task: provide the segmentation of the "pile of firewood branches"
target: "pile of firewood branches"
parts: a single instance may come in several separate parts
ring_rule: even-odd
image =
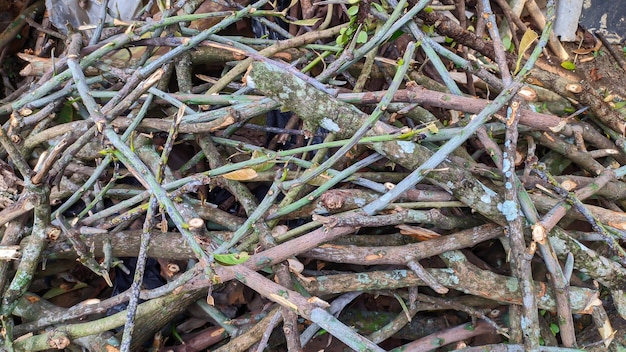
[[[533,0],[510,4],[502,0],[408,1],[222,1],[136,2],[137,14],[120,14],[108,1],[38,1],[14,3],[0,38],[3,83],[0,104],[0,294],[0,339],[5,350],[174,351],[306,351],[354,349],[358,351],[459,349],[505,351],[575,349],[620,350],[626,347],[626,251],[621,247],[626,234],[626,183],[625,103],[620,91],[609,91],[596,71],[575,70],[579,57],[616,53],[582,30],[580,46],[564,46],[552,33],[555,9],[554,0],[541,9]],[[91,11],[98,14],[95,22],[65,20],[63,16]]]

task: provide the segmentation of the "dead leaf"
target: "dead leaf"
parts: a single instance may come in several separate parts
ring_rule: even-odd
[[[581,49],[576,49],[571,51],[575,54],[581,55],[585,55],[590,53],[594,51],[593,48],[588,49],[586,48],[579,48]]]
[[[242,305],[248,303],[248,300],[245,295],[245,286],[240,284],[235,286],[230,290],[230,291],[228,295],[228,305]]]
[[[589,76],[594,82],[599,80],[603,77],[602,75],[598,73],[598,69],[594,67],[594,68],[591,69]]]
[[[518,55],[518,59],[516,64],[515,73],[519,71],[522,58],[523,58],[524,54],[538,37],[537,33],[530,29],[527,29],[522,38],[519,45]]]
[[[245,168],[239,170],[233,171],[222,175],[222,178],[223,177],[230,180],[234,180],[238,181],[249,180],[256,178],[258,175],[256,171],[250,168]]]

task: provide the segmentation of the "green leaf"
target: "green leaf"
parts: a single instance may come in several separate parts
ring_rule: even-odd
[[[401,36],[401,35],[405,33],[404,32],[399,30],[395,32],[394,32],[390,38],[390,41],[392,41],[396,39]]]
[[[561,67],[563,67],[565,69],[572,71],[576,69],[576,65],[573,63],[569,61],[565,61],[561,63]]]
[[[249,168],[251,168],[257,172],[261,172],[266,171],[272,168],[274,164],[274,162],[268,161],[265,162],[260,164],[254,165]],[[251,161],[253,159],[261,158],[259,157],[264,157],[265,155],[263,152],[256,150],[252,153]]]
[[[424,24],[422,26],[422,31],[429,36],[433,36],[435,32],[434,27],[434,25],[431,26]]]
[[[617,110],[623,108],[625,105],[626,107],[626,101],[620,101],[622,102],[615,103],[613,107],[613,109]]]
[[[284,167],[283,170],[281,177],[281,179],[279,180],[283,181],[287,179],[289,169],[286,167]]]
[[[172,328],[171,331],[172,335],[180,344],[184,344],[184,340],[183,339],[177,331],[175,327],[172,324]]]
[[[513,48],[511,38],[508,36],[504,36],[502,39],[502,44],[506,51],[509,51]]]
[[[69,103],[65,103],[62,107],[57,116],[56,121],[60,123],[65,123],[72,122],[74,117],[74,110],[73,106]]]
[[[520,70],[520,66],[522,58],[523,58],[524,54],[536,39],[538,37],[537,33],[530,29],[527,29],[523,36],[519,46],[517,64],[516,62],[515,75]]]
[[[348,10],[347,12],[350,17],[356,16],[356,15],[358,12],[358,6],[351,6]]]
[[[328,333],[327,330],[323,329],[321,329],[317,332],[316,336],[320,336],[324,335]]]
[[[342,46],[342,47],[347,43],[348,39],[346,35],[345,34],[341,34],[341,35],[337,37],[336,41],[337,45]]]
[[[556,334],[558,334],[560,330],[558,325],[554,323],[550,324],[550,329],[554,336],[556,336]]]
[[[367,42],[368,36],[366,32],[364,31],[360,31],[357,38],[357,43],[362,44]]]
[[[246,262],[250,257],[247,252],[240,252],[242,253],[222,254],[214,254],[213,256],[216,262],[222,265],[226,265],[227,266],[240,264]]]
[[[383,14],[386,13],[386,12],[380,4],[376,3],[372,3],[372,6],[374,6],[378,12],[383,13]]]
[[[319,18],[312,18],[310,19],[305,19],[292,21],[286,20],[286,22],[299,26],[313,26],[321,19]]]
[[[431,133],[435,134],[439,132],[439,130],[437,126],[433,123],[431,123],[426,127]]]

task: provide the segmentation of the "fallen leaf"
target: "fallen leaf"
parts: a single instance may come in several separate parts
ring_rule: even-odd
[[[564,69],[572,71],[576,69],[576,65],[573,63],[569,61],[565,61],[561,63],[561,67],[565,68]]]
[[[221,254],[213,254],[215,261],[221,264],[226,266],[240,264],[246,261],[250,258],[249,254],[246,252],[239,252],[241,253]]]
[[[250,168],[245,168],[239,170],[233,171],[222,175],[222,178],[223,177],[230,180],[234,180],[238,181],[249,180],[256,178],[258,175],[256,171]]]
[[[524,54],[529,48],[533,42],[537,39],[538,35],[537,33],[530,29],[527,29],[522,38],[519,45],[518,55],[518,59],[516,64],[515,73],[519,71],[522,58],[523,58]]]
[[[589,75],[592,80],[592,81],[596,81],[600,80],[603,76],[602,75],[598,73],[598,69],[594,67],[595,68],[592,68]]]
[[[594,51],[593,48],[588,48],[590,49],[584,48],[579,48],[581,49],[576,49],[571,51],[575,54],[581,55],[585,55],[590,53]]]

